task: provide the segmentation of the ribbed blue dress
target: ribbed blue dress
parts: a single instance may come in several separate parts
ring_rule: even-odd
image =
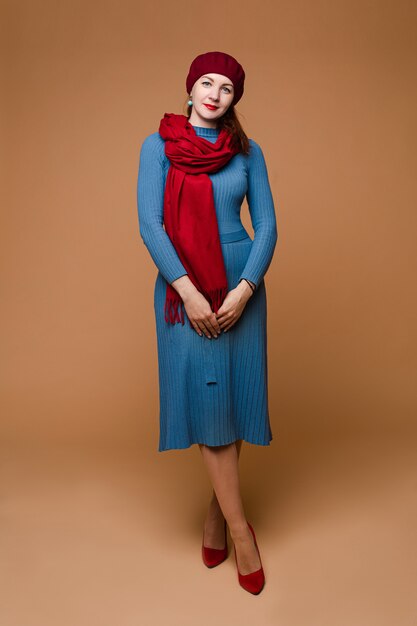
[[[267,335],[267,306],[264,276],[271,262],[278,236],[274,203],[269,183],[267,168],[261,147],[250,138],[250,155],[237,154],[219,171],[210,175],[229,290],[235,288],[242,277],[256,283],[256,289],[237,322],[225,333],[210,339],[191,328],[185,309],[185,324],[169,324],[164,319],[164,307],[167,281],[171,283],[187,273],[163,226],[163,202],[166,179],[170,163],[164,152],[165,143],[157,131],[145,138],[141,147],[137,188],[138,215],[140,235],[158,269],[154,290],[154,303],[158,356],[159,386],[159,451],[189,448],[192,444],[201,443],[212,446],[223,445],[241,439],[253,444],[268,445],[272,439],[268,403]],[[246,195],[255,235],[252,239],[242,225],[239,212]],[[215,143],[220,130],[194,126],[195,132],[208,141]]]

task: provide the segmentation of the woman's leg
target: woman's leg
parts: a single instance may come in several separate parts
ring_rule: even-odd
[[[224,516],[218,501],[214,488],[212,492],[212,497],[207,514],[204,527],[204,545],[208,547],[220,549],[224,547]],[[239,458],[243,441],[242,439],[235,441],[237,452]]]
[[[206,539],[205,543],[208,547],[219,548],[224,547],[224,516],[218,501],[215,490],[213,488],[212,497],[209,507],[206,519],[205,537]],[[237,450],[238,458],[239,458],[243,441],[241,438],[235,442]]]
[[[258,554],[244,512],[240,491],[238,465],[240,445],[235,442],[224,446],[210,446],[199,444],[217,499],[218,509],[214,507],[205,523],[205,534],[207,529],[207,540],[205,535],[205,544],[209,547],[220,548],[224,546],[224,537],[222,528],[222,535],[214,533],[210,536],[210,529],[219,528],[219,519],[223,523],[223,514],[229,527],[231,537],[236,549],[239,571],[244,574],[257,570],[261,566]]]

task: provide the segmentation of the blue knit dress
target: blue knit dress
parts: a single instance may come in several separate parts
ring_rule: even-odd
[[[235,288],[242,277],[256,283],[256,290],[248,301],[240,318],[228,331],[210,339],[197,333],[190,325],[185,309],[185,324],[177,323],[173,325],[164,320],[164,307],[167,284],[187,273],[163,227],[163,202],[166,179],[170,163],[164,152],[165,143],[158,131],[145,138],[141,148],[137,188],[138,213],[140,234],[158,270],[154,288],[154,303],[158,356],[159,390],[159,451],[189,448],[192,444],[201,443],[211,446],[223,445],[241,439],[253,444],[268,445],[272,438],[268,404],[267,336],[267,306],[264,276],[271,262],[278,236],[274,203],[269,183],[266,164],[261,147],[250,138],[250,155],[236,154],[220,171],[209,175],[212,182],[217,219],[229,290]],[[255,235],[252,239],[242,225],[239,211],[246,195]],[[194,126],[195,132],[212,143],[216,142],[220,130]]]

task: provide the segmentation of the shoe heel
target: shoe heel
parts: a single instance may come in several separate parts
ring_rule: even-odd
[[[252,534],[261,564],[261,567],[257,570],[253,572],[246,574],[241,574],[238,569],[237,560],[236,549],[234,546],[234,552],[239,584],[247,591],[255,595],[259,594],[262,590],[264,586],[265,582],[265,577],[261,559],[259,549],[257,544],[256,537],[254,531],[252,527],[248,521],[248,526]]]

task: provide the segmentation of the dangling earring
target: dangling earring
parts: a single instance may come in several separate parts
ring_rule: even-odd
[[[193,102],[192,104],[191,96],[187,103],[189,106],[192,106]]]

